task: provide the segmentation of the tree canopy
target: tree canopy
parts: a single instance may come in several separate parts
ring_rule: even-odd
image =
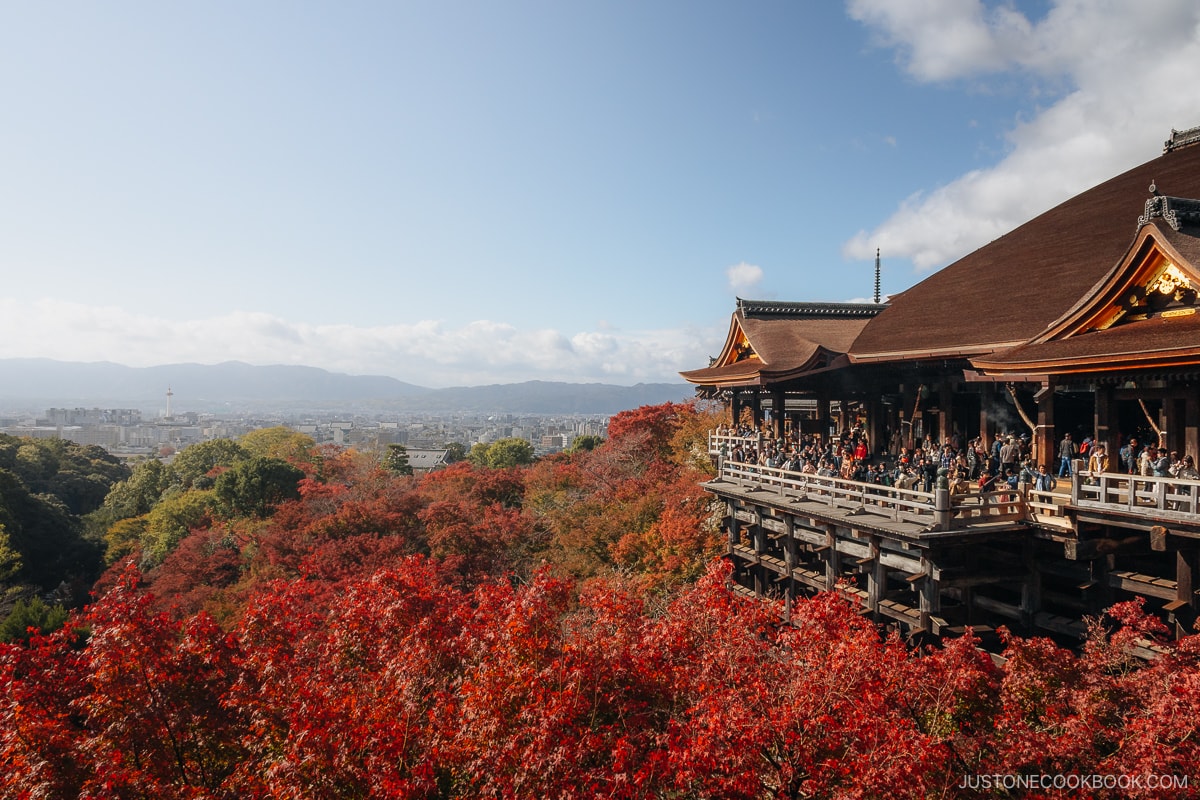
[[[252,450],[184,480],[167,468],[142,465],[115,487],[97,514],[123,515],[104,530],[114,564],[96,585],[96,602],[69,615],[27,594],[0,633],[0,780],[0,796],[307,797],[953,797],[967,775],[1192,775],[1200,759],[1200,635],[1172,642],[1161,623],[1136,603],[1120,604],[1092,623],[1080,652],[1001,631],[1004,652],[994,661],[970,634],[922,650],[880,630],[834,593],[796,600],[786,625],[776,603],[744,600],[732,592],[710,501],[700,488],[707,467],[696,451],[706,412],[670,403],[618,415],[608,438],[595,447],[502,467],[470,460],[421,477],[403,475],[351,450],[297,449],[297,463]],[[74,519],[65,502],[31,492],[16,471],[19,448],[0,439],[0,577],[29,574],[26,560],[44,561],[39,538]],[[22,460],[31,479],[46,480],[42,455],[30,450]],[[1177,796],[1122,788],[1092,792],[1096,797]],[[49,527],[30,540],[28,521],[36,515]],[[1160,655],[1148,663],[1133,656],[1149,646]]]
[[[467,457],[475,466],[496,469],[503,469],[530,464],[534,461],[534,450],[532,445],[525,439],[514,437],[500,438],[488,445],[475,444]]]

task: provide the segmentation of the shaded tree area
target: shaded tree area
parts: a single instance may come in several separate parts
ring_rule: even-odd
[[[102,505],[112,486],[130,476],[129,468],[100,447],[77,444],[66,440],[21,438],[0,434],[0,622],[5,622],[4,637],[17,628],[5,621],[16,611],[25,619],[43,596],[54,598],[43,618],[59,619],[63,609],[54,610],[54,605],[71,605],[86,600],[89,588],[103,567],[103,546],[99,537],[91,534],[83,519]]]

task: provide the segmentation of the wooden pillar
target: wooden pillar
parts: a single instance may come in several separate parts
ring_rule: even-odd
[[[1164,421],[1168,442],[1168,450],[1178,451],[1181,457],[1187,452],[1187,431],[1188,399],[1186,395],[1177,394],[1164,400],[1164,409],[1170,409]],[[1188,391],[1188,395],[1194,394]]]
[[[760,430],[762,423],[762,408],[760,393],[756,388],[751,395],[750,404],[752,416],[752,424],[756,430]]]
[[[1108,457],[1110,471],[1118,472],[1122,470],[1118,462],[1118,433],[1116,429],[1118,417],[1116,411],[1115,393],[1112,385],[1098,385],[1095,391],[1094,414],[1094,432],[1097,443],[1103,443]]]
[[[934,578],[935,566],[927,555],[923,555],[921,561],[926,576],[920,581],[918,608],[920,615],[920,626],[924,631],[933,632],[933,627],[931,617],[940,614],[940,591],[939,582]]]
[[[741,398],[741,393],[736,387],[731,390],[731,409],[732,425],[735,430],[740,422],[740,416],[742,407]]]
[[[867,432],[872,456],[879,453],[888,446],[888,442],[883,440],[884,423],[883,418],[885,411],[880,399],[876,396],[871,398],[867,403],[867,413],[868,421]]]
[[[1200,397],[1194,391],[1188,393],[1184,401],[1184,409],[1182,422],[1183,440],[1183,453],[1192,455],[1194,460],[1200,460]]]
[[[798,558],[797,549],[798,545],[794,535],[794,518],[789,515],[784,517],[785,533],[785,567],[787,575],[785,581],[784,614],[785,622],[791,622],[793,606],[795,600],[795,580],[793,576],[793,570],[797,567]]]
[[[867,568],[867,600],[868,606],[875,619],[879,618],[880,602],[886,598],[886,570],[880,557],[880,547],[878,537],[872,536],[869,541],[869,554],[864,564]]]
[[[1022,585],[1021,604],[1020,608],[1022,621],[1027,633],[1033,633],[1035,629],[1036,614],[1041,610],[1042,594],[1042,584],[1041,575],[1034,552],[1034,541],[1028,537],[1022,540],[1022,560],[1026,575]]]
[[[916,422],[914,412],[916,397],[913,391],[914,387],[907,383],[901,385],[899,397],[898,423],[900,428],[899,447],[910,449],[915,446],[917,437],[915,428]],[[919,391],[918,385],[915,391]]]
[[[840,554],[837,550],[835,528],[831,525],[825,525],[826,542],[823,554],[825,562],[826,583],[825,590],[830,591],[836,590],[841,571]]]
[[[781,389],[776,389],[772,391],[772,420],[775,439],[782,439],[784,436],[785,406],[785,392]]]
[[[953,391],[948,380],[943,379],[939,385],[938,400],[938,409],[939,443],[949,442],[952,431],[953,421]]]
[[[741,532],[740,529],[740,522],[737,516],[737,506],[736,501],[729,501],[727,505],[728,511],[728,542],[730,555],[734,552],[734,547],[740,543]]]
[[[1198,574],[1198,555],[1199,551],[1193,546],[1181,547],[1176,551],[1176,601],[1174,610],[1176,625],[1176,639],[1196,632],[1194,628],[1195,613],[1197,609],[1195,590]]]
[[[817,418],[819,423],[821,438],[822,442],[827,441],[829,437],[829,430],[831,422],[830,401],[828,394],[823,391],[817,393]]]
[[[762,513],[760,509],[755,514],[756,520],[753,531],[753,547],[755,555],[754,574],[754,592],[757,597],[762,598],[767,597],[767,584],[764,568],[761,561],[761,557],[766,548],[766,530],[762,523]]]
[[[982,438],[986,448],[990,448],[993,437],[994,427],[989,418],[988,411],[996,401],[995,383],[985,383],[981,385],[980,400],[979,434]]]
[[[1036,429],[1033,443],[1035,458],[1038,464],[1045,464],[1053,474],[1057,474],[1058,466],[1055,461],[1057,453],[1057,446],[1054,417],[1054,385],[1052,381],[1048,380],[1042,382],[1041,387],[1036,391],[1034,396],[1037,403]]]

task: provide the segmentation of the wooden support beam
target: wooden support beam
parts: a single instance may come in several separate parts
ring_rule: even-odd
[[[974,605],[980,609],[991,612],[1010,619],[1019,620],[1022,618],[1022,612],[1020,608],[1011,604],[996,600],[980,594],[975,594],[973,598]]]
[[[1177,587],[1175,582],[1129,571],[1111,571],[1108,577],[1110,586],[1133,593],[1170,601],[1177,599]]]
[[[1166,527],[1160,525],[1151,527],[1150,534],[1150,542],[1151,550],[1158,552],[1165,552],[1167,548],[1167,536],[1169,532]]]
[[[1066,542],[1064,548],[1065,557],[1070,560],[1079,561],[1089,560],[1105,555],[1116,553],[1129,553],[1146,552],[1148,541],[1144,535],[1135,535],[1118,539],[1108,537]]]
[[[1026,571],[1010,571],[1006,572],[983,573],[971,575],[961,575],[957,577],[943,578],[941,584],[948,588],[958,588],[962,589],[988,585],[1003,584],[1015,585],[1024,581],[1027,575]]]

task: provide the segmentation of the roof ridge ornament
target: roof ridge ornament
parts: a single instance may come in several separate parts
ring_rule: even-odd
[[[874,316],[887,307],[886,303],[875,304],[869,303],[805,301],[804,302],[765,300],[747,300],[743,298],[737,298],[737,308],[744,316],[757,318],[770,317],[806,318],[825,318]]]
[[[1162,218],[1174,231],[1179,231],[1184,222],[1193,223],[1200,223],[1200,200],[1166,196],[1159,193],[1153,181],[1149,188],[1152,196],[1146,200],[1143,214],[1138,219],[1137,227],[1139,231],[1154,218]]]
[[[1200,126],[1180,131],[1172,128],[1170,137],[1164,143],[1163,154],[1200,142]]]

